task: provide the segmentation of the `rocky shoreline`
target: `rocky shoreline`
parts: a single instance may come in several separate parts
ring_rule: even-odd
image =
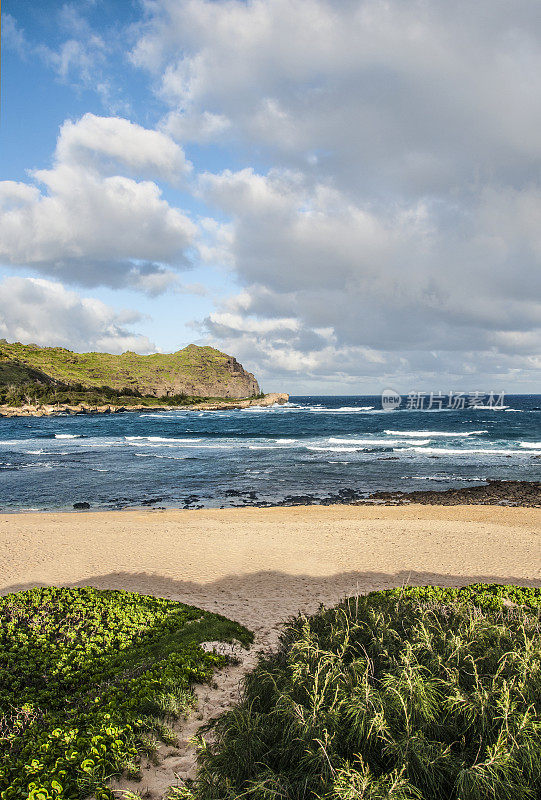
[[[410,492],[390,491],[379,491],[369,494],[350,488],[343,488],[334,493],[319,496],[311,494],[286,496],[282,501],[268,503],[259,501],[255,491],[244,491],[230,490],[225,493],[231,497],[237,497],[242,501],[239,505],[261,507],[313,505],[331,505],[340,504],[363,505],[404,505],[409,504],[438,505],[495,505],[541,507],[541,482],[530,481],[489,480],[486,484],[446,490],[419,490]],[[185,508],[191,507],[188,503]]]
[[[428,505],[494,505],[514,507],[541,507],[541,482],[490,480],[485,485],[445,490],[419,490],[411,492],[393,492],[379,491],[368,495],[359,490],[344,487],[333,493],[319,494],[286,495],[282,500],[267,501],[260,498],[255,490],[245,490],[229,489],[224,492],[224,500],[229,501],[218,508],[270,508],[304,506],[357,505],[382,505],[389,506],[417,504]],[[192,494],[178,500],[176,507],[186,510],[199,510],[205,507],[201,501],[209,497]],[[141,501],[140,506],[162,511],[172,507],[163,505],[167,498],[158,496]],[[135,507],[133,501],[128,498],[114,498],[108,510],[117,510]],[[80,510],[91,508],[88,503],[75,503],[74,508]]]
[[[541,482],[525,481],[489,480],[485,485],[443,490],[420,490],[409,492],[391,492],[381,491],[370,494],[368,498],[355,501],[355,504],[373,504],[377,503],[399,505],[414,503],[428,505],[468,505],[473,504],[518,506],[541,507]]]
[[[56,405],[25,405],[20,407],[0,405],[0,417],[37,417],[63,415],[103,414],[111,414],[132,412],[149,411],[155,412],[160,411],[186,410],[193,411],[216,411],[247,408],[253,406],[265,407],[288,402],[290,396],[286,393],[269,393],[262,397],[233,401],[205,402],[187,406],[175,405],[150,405],[140,404],[125,406],[108,405],[95,406],[84,403],[73,405],[62,404]]]

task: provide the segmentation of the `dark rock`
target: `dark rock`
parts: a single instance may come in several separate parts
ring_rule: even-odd
[[[87,502],[86,501],[82,502],[75,502],[72,507],[76,510],[85,510],[90,509],[91,505]]]
[[[185,506],[186,507],[198,502],[200,498],[195,493],[184,498],[184,502]]]
[[[458,489],[440,490],[420,490],[409,492],[395,492],[381,491],[370,494],[366,500],[357,501],[358,504],[378,502],[391,503],[402,502],[439,505],[479,504],[490,505],[507,505],[541,507],[541,482],[525,481],[489,480],[488,483]]]

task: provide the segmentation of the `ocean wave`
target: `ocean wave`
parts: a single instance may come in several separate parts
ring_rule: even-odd
[[[353,406],[355,407],[347,406],[343,406],[345,407],[340,407],[335,410],[340,411],[366,411],[374,409],[374,406]]]
[[[468,410],[488,410],[493,411],[510,410],[508,406],[487,405],[483,405],[479,404],[479,405],[470,406]]]
[[[471,437],[469,436],[484,434],[488,432],[487,430],[479,430],[467,432],[455,432],[433,431],[409,431],[385,430],[384,433],[389,435],[406,437],[411,438],[422,438],[427,437],[431,438],[436,437],[454,438]]]
[[[79,439],[84,438],[86,437],[82,434],[61,434],[55,433],[54,436],[55,439]]]
[[[475,482],[486,481],[487,479],[483,477],[466,477],[455,475],[435,475],[431,476],[415,475],[410,476],[402,476],[401,480],[424,480],[440,482],[447,482],[451,481],[462,482]]]
[[[231,449],[237,446],[233,444],[202,444],[195,442],[191,442],[185,443],[187,440],[182,440],[178,442],[174,442],[170,444],[166,442],[152,442],[139,440],[135,442],[128,442],[127,444],[133,447],[164,448],[179,449],[183,447],[187,449]]]
[[[0,469],[7,469],[13,471],[28,469],[37,469],[41,468],[50,469],[61,466],[58,462],[31,462],[24,464],[16,464],[8,462],[3,462],[5,463],[0,464]]]
[[[280,439],[276,439],[275,441],[278,443],[295,443],[299,441],[298,439],[293,439],[284,438]]]
[[[389,447],[395,444],[404,444],[400,440],[384,439],[349,439],[343,438],[331,437],[327,440],[331,443],[342,444],[354,444],[364,446],[384,446]],[[420,446],[429,443],[431,439],[427,439],[416,441],[416,444]]]
[[[520,447],[530,449],[541,449],[541,442],[527,442],[523,441],[519,443]]]
[[[306,406],[288,407],[285,405],[268,409],[268,411],[287,413],[306,412],[313,412],[319,414],[342,414],[359,413],[363,414],[378,413],[382,412],[382,409],[376,409],[372,406],[346,406],[335,408],[330,408],[322,406]]]
[[[176,438],[170,437],[148,436],[124,436],[125,440],[129,441],[142,440],[146,440],[152,442],[175,443],[186,443],[200,442],[202,438]]]
[[[166,411],[158,413],[144,413],[139,415],[138,418],[156,418],[164,421],[168,421],[175,420],[186,415],[187,412],[182,413],[174,412],[164,412]]]
[[[360,448],[354,447],[335,447],[313,446],[306,446],[306,449],[312,451],[335,452],[341,453],[342,452],[356,452],[360,450]]]
[[[161,454],[149,453],[135,453],[134,456],[144,458],[153,458],[165,460],[185,460],[186,456],[169,456]]]
[[[412,447],[394,448],[393,452],[416,452],[424,454],[437,455],[507,455],[529,455],[527,451],[514,449],[488,448],[437,448],[410,446]]]

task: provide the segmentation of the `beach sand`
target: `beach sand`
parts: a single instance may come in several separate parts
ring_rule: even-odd
[[[189,739],[201,724],[236,700],[241,674],[254,663],[256,650],[276,645],[281,622],[299,611],[315,612],[320,604],[333,605],[345,596],[406,584],[462,585],[474,582],[497,582],[541,586],[541,509],[492,506],[346,506],[180,511],[141,511],[65,513],[28,513],[0,515],[0,590],[3,594],[39,585],[73,585],[123,589],[180,600],[236,619],[256,632],[256,643],[251,652],[241,655],[242,663],[218,674],[216,687],[199,687],[199,711],[179,728],[180,747],[161,747],[159,766],[144,764],[142,783],[118,782],[113,786],[134,789],[149,798],[160,798],[168,786],[194,773],[194,751]]]

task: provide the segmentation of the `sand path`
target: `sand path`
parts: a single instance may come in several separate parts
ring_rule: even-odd
[[[242,672],[253,664],[256,649],[275,645],[281,622],[298,611],[314,612],[320,603],[331,605],[347,595],[404,584],[460,585],[479,581],[541,585],[541,509],[486,506],[410,506],[394,507],[343,506],[185,511],[138,511],[70,514],[65,513],[0,515],[0,592],[4,593],[38,585],[90,585],[101,588],[119,588],[181,600],[223,614],[248,626],[256,633],[256,645],[239,667],[231,667],[219,674],[216,687],[199,688],[200,710],[179,728],[180,748],[162,748],[160,766],[145,765],[142,783],[118,782],[117,786],[132,788],[150,799],[160,798],[167,787],[177,780],[193,774],[194,756],[189,740],[201,723],[235,701]]]

